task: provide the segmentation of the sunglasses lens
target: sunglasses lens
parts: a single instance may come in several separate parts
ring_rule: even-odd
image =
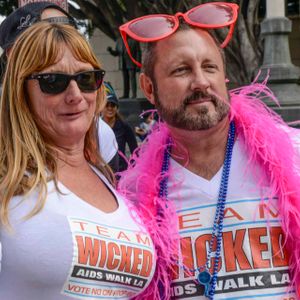
[[[233,20],[233,9],[229,6],[223,4],[219,4],[215,3],[217,4],[208,4],[200,5],[197,9],[193,10],[191,10],[189,14],[188,12],[188,17],[192,22],[204,24],[213,25],[225,24]]]
[[[77,75],[77,83],[81,91],[94,91],[98,89],[101,85],[103,80],[103,72],[99,70],[95,71],[91,71],[83,72]]]
[[[38,79],[41,91],[48,94],[58,94],[63,92],[67,88],[69,84],[71,79],[73,79],[76,81],[79,88],[82,92],[92,92],[98,89],[102,84],[105,71],[101,70],[95,70],[83,72],[73,75],[54,73],[39,74],[38,77],[33,77],[33,79]]]
[[[68,78],[67,78],[62,74],[47,74],[43,75],[41,74],[40,78],[37,80],[39,80],[39,84],[42,91],[42,92],[50,94],[56,94],[60,93],[65,90],[65,89],[68,84]]]
[[[137,20],[137,21],[130,24],[129,27],[130,31],[136,35],[143,38],[154,38],[159,37],[171,32],[173,27],[174,27],[174,22],[172,18],[167,16],[151,16],[150,18],[146,18]]]

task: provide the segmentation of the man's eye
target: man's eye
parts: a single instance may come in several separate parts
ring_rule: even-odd
[[[171,74],[178,75],[185,73],[189,70],[189,67],[185,66],[177,68],[171,72],[173,73]]]
[[[217,65],[212,64],[208,64],[204,66],[204,69],[210,72],[213,72],[217,70],[218,69]]]

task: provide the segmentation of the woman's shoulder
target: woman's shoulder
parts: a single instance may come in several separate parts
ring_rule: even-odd
[[[129,130],[133,130],[130,125],[126,120],[121,119],[117,119],[116,124],[118,126]]]

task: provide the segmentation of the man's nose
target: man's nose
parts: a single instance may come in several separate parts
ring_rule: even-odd
[[[194,70],[191,85],[191,89],[194,91],[198,90],[202,91],[206,91],[210,86],[210,82],[207,77],[207,76],[204,71],[200,68],[196,70]]]

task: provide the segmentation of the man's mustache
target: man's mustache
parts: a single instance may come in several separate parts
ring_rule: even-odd
[[[203,99],[211,101],[215,104],[220,100],[214,95],[211,95],[211,94],[200,91],[196,91],[184,99],[184,105],[188,105],[188,104],[193,102],[196,101],[201,101]]]

